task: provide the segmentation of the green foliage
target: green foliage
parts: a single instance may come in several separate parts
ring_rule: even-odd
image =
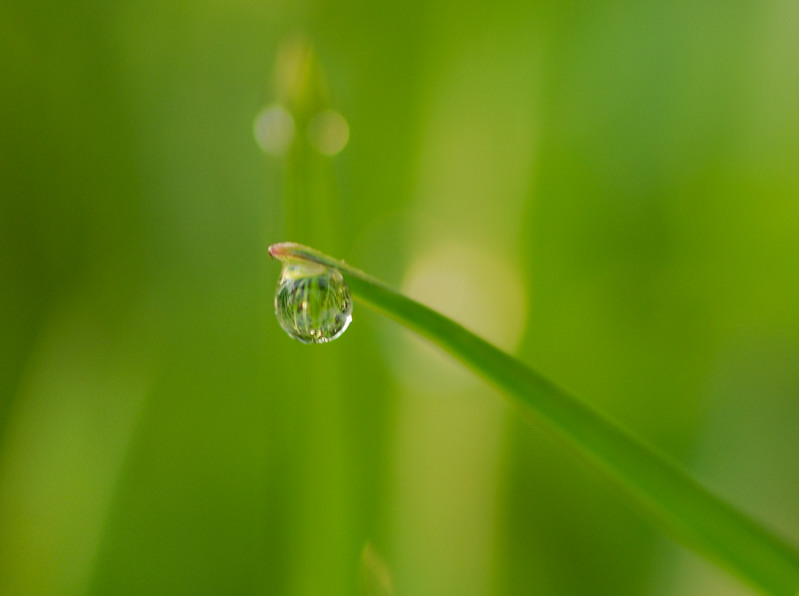
[[[68,3],[41,0],[1,4],[0,21],[0,594],[27,596],[61,594],[355,594],[365,564],[379,580],[364,582],[395,594],[661,596],[749,594],[746,587],[657,533],[546,433],[533,433],[480,383],[362,308],[345,335],[322,348],[289,341],[273,317],[276,269],[265,249],[288,237],[350,260],[500,346],[644,438],[732,503],[786,536],[798,538],[796,428],[799,417],[799,211],[799,120],[792,5],[719,3],[405,2]],[[263,155],[252,136],[255,119],[272,106],[273,124],[292,122],[288,152]]]
[[[270,254],[287,263],[306,263],[308,267],[321,266],[328,271],[343,271],[353,287],[357,297],[429,339],[507,393],[513,406],[526,418],[563,438],[587,460],[596,465],[615,481],[652,516],[656,524],[711,559],[720,562],[765,593],[790,596],[799,582],[799,553],[788,544],[707,491],[672,463],[632,436],[518,361],[444,316],[390,289],[361,271],[308,247],[291,243],[270,246]]]

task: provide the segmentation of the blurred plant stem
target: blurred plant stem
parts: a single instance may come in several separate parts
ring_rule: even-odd
[[[353,470],[344,463],[354,460],[345,433],[347,416],[344,385],[346,381],[339,363],[342,354],[312,353],[287,363],[288,374],[302,375],[301,399],[289,403],[290,417],[302,425],[303,433],[284,438],[300,464],[294,472],[293,486],[288,489],[293,501],[289,550],[292,568],[288,570],[288,593],[300,595],[325,593],[338,594],[352,593],[355,585],[354,562],[357,545],[354,537]],[[302,36],[288,38],[281,46],[275,69],[276,105],[266,110],[277,109],[290,126],[285,145],[277,144],[275,153],[282,158],[283,184],[284,229],[320,245],[336,247],[340,232],[339,201],[331,158],[313,144],[312,127],[317,116],[330,108],[321,66],[310,42]]]
[[[543,424],[620,485],[661,529],[688,546],[726,567],[765,593],[777,596],[796,596],[799,585],[799,554],[793,547],[746,515],[707,491],[679,467],[627,432],[525,365],[444,316],[390,289],[381,282],[343,262],[307,247],[292,243],[283,243],[270,246],[270,255],[283,261],[307,261],[338,269],[344,275],[355,298],[373,307],[432,341],[504,391],[515,409],[532,424]]]
[[[334,250],[339,248],[336,244],[336,223],[339,219],[337,206],[339,202],[330,157],[321,154],[309,142],[309,128],[316,117],[330,106],[323,73],[316,54],[310,42],[305,37],[296,37],[285,41],[278,56],[275,72],[278,103],[285,107],[293,120],[295,133],[285,155],[284,182],[284,211],[286,233],[295,238],[312,238],[317,245],[330,247]]]

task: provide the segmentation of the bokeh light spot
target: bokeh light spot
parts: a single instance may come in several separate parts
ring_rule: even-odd
[[[403,285],[403,293],[441,312],[505,350],[513,352],[521,340],[527,321],[527,298],[524,285],[512,265],[486,247],[457,242],[444,244],[420,254],[410,267]],[[463,390],[478,381],[458,363],[425,340],[408,334],[396,359],[399,366],[398,375],[401,381],[420,391],[450,392]],[[413,376],[402,373],[409,370],[415,371]]]
[[[309,122],[307,130],[308,139],[312,146],[322,154],[331,156],[337,154],[347,145],[349,138],[349,126],[345,118],[339,113],[333,110],[328,110],[323,111],[318,114]]]
[[[294,138],[295,130],[294,120],[291,114],[285,107],[276,104],[267,107],[259,113],[254,122],[254,136],[260,148],[266,153],[273,155],[284,155],[290,146]]]

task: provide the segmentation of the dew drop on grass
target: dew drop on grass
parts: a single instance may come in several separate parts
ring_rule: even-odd
[[[293,338],[305,343],[325,343],[336,339],[346,330],[352,319],[352,297],[340,271],[318,265],[289,263],[284,265],[278,285],[275,301],[276,316],[282,328]]]

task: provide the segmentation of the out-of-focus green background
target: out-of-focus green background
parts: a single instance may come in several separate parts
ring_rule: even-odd
[[[657,534],[621,494],[540,429],[521,425],[499,395],[376,314],[357,306],[350,331],[329,346],[303,346],[280,331],[271,309],[279,267],[266,256],[269,243],[288,239],[316,244],[436,307],[493,340],[652,442],[726,497],[791,538],[799,537],[799,16],[796,2],[471,2],[268,1],[198,2],[12,2],[0,3],[0,593],[5,596],[158,594],[315,595],[732,595],[752,593],[721,571]],[[330,158],[312,147],[314,111],[336,110],[339,141],[347,146]],[[265,108],[281,118],[256,121]]]

